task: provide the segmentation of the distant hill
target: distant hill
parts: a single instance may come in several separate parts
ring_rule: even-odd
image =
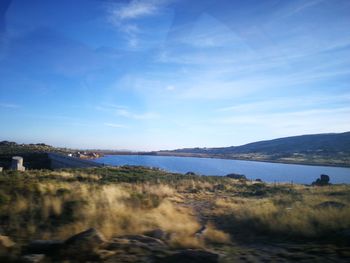
[[[52,147],[54,146],[47,145],[43,143],[31,144],[19,144],[15,142],[5,141],[0,141],[0,154],[7,154],[11,155],[15,154],[32,153],[54,152],[62,153],[66,153],[68,151],[67,149]]]
[[[213,157],[235,159],[242,159],[268,161],[272,161],[296,163],[321,164],[332,165],[341,165],[350,166],[350,131],[343,133],[333,133],[323,134],[305,135],[281,138],[270,140],[255,142],[240,146],[236,146],[213,148],[191,148],[179,149],[171,151],[162,151],[156,153],[159,155],[197,156],[200,157]]]
[[[329,153],[331,154],[341,152],[346,152],[350,153],[350,132],[336,134],[338,133],[323,134],[305,135],[281,138],[270,140],[255,142],[240,146],[236,146],[213,148],[191,148],[174,150],[174,152],[195,153],[223,154],[226,153],[260,153],[273,154],[277,153],[279,154],[286,153],[290,154],[295,153]]]

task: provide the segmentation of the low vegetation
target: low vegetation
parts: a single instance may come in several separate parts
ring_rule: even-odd
[[[228,228],[234,231],[240,230],[239,225],[243,228],[245,233],[248,230],[256,234],[265,234],[272,236],[287,238],[326,238],[326,240],[335,239],[341,239],[343,231],[350,229],[350,195],[348,192],[348,186],[333,186],[325,188],[299,186],[295,186],[283,192],[277,192],[266,197],[260,198],[246,198],[242,197],[230,198],[220,198],[216,200],[216,204],[215,214]]]
[[[71,150],[63,148],[56,148],[52,146],[44,144],[45,143],[29,144],[18,144],[15,142],[4,141],[0,141],[0,155],[14,155],[20,153],[20,154],[31,153],[29,154],[36,153],[54,152],[59,153],[67,153],[71,152]]]
[[[348,185],[309,186],[284,184],[278,185],[224,177],[171,174],[158,169],[125,166],[112,168],[69,169],[57,171],[41,170],[32,170],[24,172],[6,171],[0,173],[0,234],[9,237],[20,246],[34,239],[50,240],[55,239],[65,240],[74,234],[92,227],[98,229],[108,239],[119,236],[149,233],[156,230],[165,233],[162,238],[172,249],[195,248],[218,250],[222,255],[222,260],[229,262],[240,255],[238,251],[245,251],[241,243],[255,242],[259,239],[269,242],[288,242],[311,241],[315,244],[321,243],[333,246],[335,256],[349,247],[350,211],[350,190]]]

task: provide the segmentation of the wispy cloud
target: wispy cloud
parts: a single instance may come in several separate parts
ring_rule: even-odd
[[[223,114],[226,113],[230,114],[235,112],[239,113],[250,112],[259,112],[289,110],[295,110],[296,105],[300,108],[316,108],[321,106],[326,108],[326,105],[332,105],[334,108],[334,105],[348,105],[350,102],[350,93],[343,93],[345,94],[333,95],[321,95],[307,96],[288,98],[290,97],[278,97],[271,99],[265,99],[256,101],[252,101],[245,103],[238,103],[234,105],[219,108],[215,111]]]
[[[96,110],[101,111],[108,112],[115,115],[126,118],[130,119],[139,120],[147,120],[156,119],[160,117],[158,113],[151,111],[138,112],[136,113],[125,106],[116,104],[102,104],[104,105],[96,106],[95,108]],[[111,126],[113,125],[106,125],[109,124],[113,124],[111,123],[105,123],[105,125],[113,127]]]
[[[278,136],[278,133],[283,134],[298,134],[301,130],[304,133],[319,133],[332,131],[335,132],[340,132],[350,130],[350,124],[345,120],[349,119],[350,113],[350,107],[340,107],[338,108],[332,108],[328,109],[320,108],[316,108],[308,110],[297,110],[289,112],[284,112],[282,113],[276,112],[249,114],[239,114],[231,116],[213,119],[211,122],[212,124],[221,125],[228,127],[241,127],[243,126],[247,129],[265,130],[274,133]]]
[[[165,1],[155,0],[133,0],[127,4],[116,4],[112,7],[114,7],[111,11],[111,15],[112,15],[114,19],[120,20],[135,19],[146,16],[153,15],[157,12],[159,8]]]
[[[168,87],[167,85],[165,89],[168,91],[173,91],[177,88],[176,87],[172,85],[168,85]]]
[[[276,53],[273,47],[263,45],[264,52],[253,52],[243,47],[235,47],[234,41],[228,48],[217,50],[187,49],[183,50],[166,47],[159,51],[155,61],[185,68],[186,72],[177,72],[172,75],[174,79],[181,74],[181,79],[176,81],[177,91],[173,94],[179,97],[193,99],[199,98],[208,99],[226,99],[249,94],[260,95],[258,92],[274,91],[279,92],[284,90],[288,92],[293,88],[305,87],[318,89],[323,86],[325,82],[344,78],[350,74],[348,57],[349,49],[349,40],[347,36],[339,36],[341,37],[326,41],[319,41],[317,45],[313,39],[305,43],[299,37],[288,38],[286,43],[284,38],[278,46],[280,53]],[[147,90],[146,96],[154,95],[157,86],[162,87],[168,82],[169,77],[167,72],[162,76],[150,77],[143,73],[143,78],[149,77],[144,81],[144,85],[133,85],[140,86],[139,91]],[[154,92],[149,92],[148,85]],[[146,85],[153,80],[154,84]]]
[[[0,103],[0,107],[2,108],[15,109],[20,108],[21,106],[17,104],[7,103]]]
[[[171,2],[171,0],[133,0],[128,3],[115,3],[108,5],[108,19],[119,31],[124,33],[128,42],[129,46],[132,48],[137,48],[139,40],[137,35],[141,33],[141,30],[138,24],[138,19],[154,16],[159,14],[161,9],[162,8]]]
[[[112,123],[104,123],[105,126],[115,128],[127,128],[128,126],[122,124]]]
[[[127,109],[127,107],[122,105],[106,103],[106,104],[95,106],[95,109],[99,111],[113,111],[118,110]]]
[[[154,112],[135,113],[128,111],[130,110],[123,109],[119,109],[117,110],[116,111],[117,115],[127,118],[138,120],[146,120],[155,119],[159,118],[159,114],[158,114]]]
[[[310,0],[308,1],[295,1],[291,2],[291,5],[284,15],[285,17],[290,16],[297,14],[324,2],[327,0]]]

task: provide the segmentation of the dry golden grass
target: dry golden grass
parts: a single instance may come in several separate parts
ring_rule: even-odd
[[[140,234],[155,229],[161,229],[169,235],[169,244],[175,247],[201,247],[205,246],[205,241],[195,236],[195,232],[201,227],[190,208],[180,207],[171,201],[177,198],[181,199],[175,189],[168,185],[144,183],[132,184],[125,183],[113,184],[99,184],[79,182],[48,181],[37,183],[37,192],[25,197],[20,194],[16,195],[8,206],[9,223],[14,237],[19,239],[29,237],[43,239],[63,239],[89,228],[94,227],[98,229],[108,238],[115,236],[127,234]],[[216,242],[226,241],[225,235],[211,226],[206,238],[211,241]],[[62,174],[55,172],[54,176],[71,177],[71,175],[64,172]]]
[[[205,242],[212,243],[226,244],[230,243],[230,238],[229,234],[225,233],[224,232],[219,230],[211,223],[209,223],[208,225],[207,223],[206,229],[203,234],[202,238]]]
[[[227,223],[232,225],[236,224],[238,229],[240,225],[248,225],[258,232],[262,232],[276,234],[284,234],[292,236],[314,237],[324,235],[338,231],[345,230],[350,228],[350,217],[349,194],[343,194],[337,195],[337,193],[344,193],[348,188],[344,186],[318,187],[308,188],[304,186],[294,186],[293,191],[297,190],[299,194],[277,194],[271,197],[259,198],[254,197],[246,198],[239,197],[223,198],[217,199],[215,203],[216,207],[216,214],[232,221]],[[325,202],[334,202],[346,205],[342,208],[327,206],[323,207],[319,205]]]
[[[106,177],[106,170],[86,171],[26,172],[27,178],[20,177],[8,185],[11,189],[0,187],[0,215],[7,220],[4,224],[7,233],[16,240],[37,239],[63,239],[91,227],[97,227],[107,238],[127,234],[140,234],[150,230],[161,229],[168,233],[168,242],[174,247],[201,247],[215,243],[229,243],[231,238],[227,233],[231,233],[231,229],[256,233],[309,237],[316,237],[350,228],[350,195],[348,186],[311,187],[285,184],[276,186],[267,184],[223,178],[195,178],[185,177],[174,180],[171,174],[165,175],[158,171],[140,170],[138,175],[135,169],[125,169],[125,174],[116,181],[114,176]],[[200,222],[204,214],[211,219],[202,235],[194,235],[201,227]],[[345,208],[319,207],[318,204],[330,201],[345,204]],[[146,179],[141,175],[145,172],[151,173]],[[110,169],[111,174],[124,168]],[[157,180],[153,180],[153,173],[159,173]]]

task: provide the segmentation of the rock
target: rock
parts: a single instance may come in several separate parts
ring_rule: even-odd
[[[0,235],[0,249],[8,249],[12,248],[15,244],[16,243],[12,241],[8,236]]]
[[[148,231],[143,234],[146,236],[147,236],[158,239],[162,240],[166,240],[169,236],[166,232],[160,229],[153,229],[155,230]]]
[[[151,237],[143,235],[124,235],[126,236],[122,236],[114,238],[104,247],[108,250],[119,250],[128,251],[131,249],[135,249],[151,251],[156,251],[163,250],[167,248],[167,245],[161,240]]]
[[[193,176],[197,174],[195,173],[190,171],[185,174],[186,175]]]
[[[219,258],[218,254],[210,252],[205,250],[195,249],[187,249],[166,257],[162,259],[162,262],[167,263],[180,263],[178,262],[185,263],[215,263],[219,262]]]
[[[328,176],[329,175],[321,174],[320,178],[322,182],[324,182],[328,183],[330,181],[330,177]]]
[[[230,173],[232,174],[227,174],[226,177],[233,179],[243,180],[247,180],[246,176],[241,174]]]
[[[45,255],[43,254],[30,254],[22,256],[21,261],[21,262],[28,263],[40,263],[45,261]]]
[[[130,240],[119,238],[115,238],[110,242],[109,242],[107,246],[104,247],[108,250],[117,251],[122,251],[125,253],[129,253],[132,251],[136,252],[136,251],[140,252],[141,251],[151,251],[155,249],[159,249],[159,247],[157,246],[147,244],[134,240]]]
[[[106,243],[104,236],[97,230],[94,228],[92,228],[77,234],[67,239],[64,243],[64,248],[62,252],[63,256],[70,258],[75,258],[83,261],[89,259],[94,259],[99,258],[98,249]]]
[[[321,203],[315,206],[318,208],[334,208],[341,209],[345,207],[346,207],[346,205],[342,203],[334,201],[326,201]]]
[[[109,241],[105,247],[106,249],[111,250],[122,249],[127,247],[130,246],[130,240],[122,238],[113,238],[110,242]]]
[[[330,177],[328,175],[322,174],[321,173],[320,178],[319,177],[316,181],[312,182],[312,185],[321,186],[329,185]]]
[[[74,246],[75,247],[79,247],[80,249],[85,248],[95,248],[101,245],[106,242],[106,240],[102,234],[98,230],[94,228],[91,228],[87,230],[77,234],[67,239],[64,243],[65,247],[70,247]]]
[[[164,244],[164,242],[162,240],[148,236],[142,235],[124,235],[126,236],[122,236],[119,238],[126,239],[134,241],[138,241],[145,244],[154,245],[159,245],[163,246]]]
[[[32,241],[25,247],[24,248],[25,253],[28,254],[39,254],[52,255],[57,254],[62,247],[63,245],[63,241],[51,240],[35,240],[33,241]]]

